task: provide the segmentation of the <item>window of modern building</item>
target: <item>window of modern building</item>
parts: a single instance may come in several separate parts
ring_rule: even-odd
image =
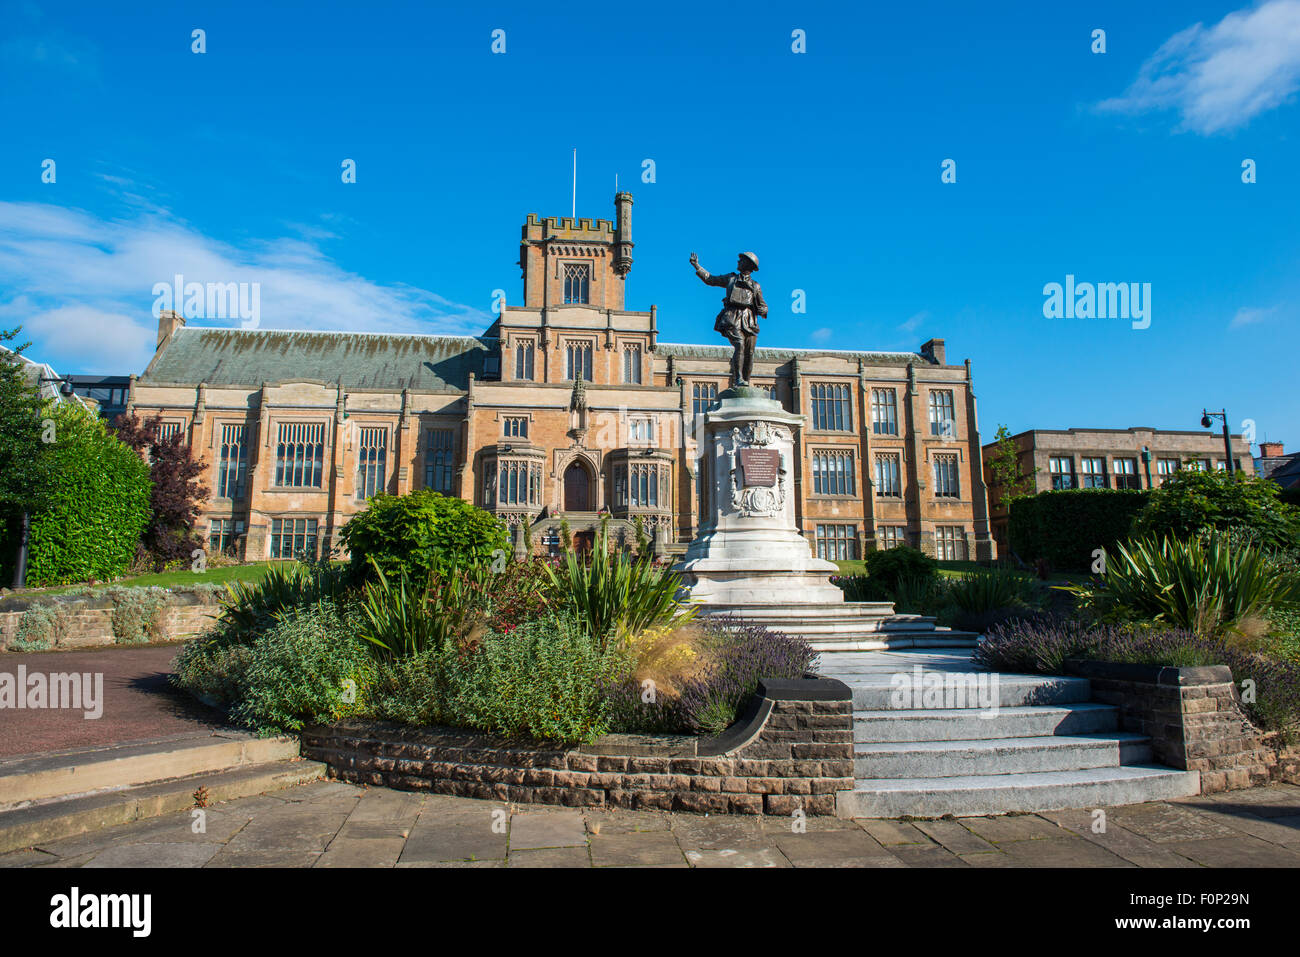
[[[1075,487],[1075,477],[1072,457],[1062,457],[1054,456],[1049,458],[1049,472],[1052,490],[1071,489]]]
[[[453,468],[453,433],[451,429],[430,429],[426,431],[425,456],[425,488],[449,495],[452,490]]]
[[[895,453],[883,453],[875,455],[875,490],[877,495],[882,496],[897,497],[901,495],[901,477],[900,456]]]
[[[692,408],[694,416],[699,416],[713,407],[717,403],[718,386],[717,382],[694,382],[692,386]]]
[[[623,382],[630,384],[640,384],[642,380],[642,350],[640,344],[629,344],[624,347],[623,355],[624,359]]]
[[[817,557],[828,561],[857,559],[856,526],[846,524],[817,524],[815,533]]]
[[[1081,482],[1082,488],[1108,488],[1105,472],[1105,459],[1100,457],[1084,457],[1080,459]]]
[[[1181,467],[1181,460],[1174,458],[1161,458],[1157,460],[1157,474],[1162,485],[1169,477],[1174,475]]]
[[[271,524],[270,555],[271,559],[293,559],[304,555],[314,559],[317,554],[317,539],[318,519],[273,519]]]
[[[1137,471],[1137,460],[1133,458],[1117,458],[1111,461],[1116,489],[1141,489],[1140,481]]]
[[[932,435],[950,439],[956,437],[954,403],[953,391],[949,390],[929,390],[929,418]]]
[[[886,549],[906,544],[906,531],[905,526],[887,525],[877,527],[877,543],[879,548]]]
[[[959,526],[936,526],[935,534],[936,557],[941,560],[954,561],[962,561],[967,559],[967,552],[963,529]]]
[[[580,377],[587,381],[593,381],[592,372],[592,361],[593,347],[591,341],[572,341],[567,343],[566,350],[565,379],[574,380]]]
[[[280,423],[277,432],[278,439],[276,459],[275,486],[280,487],[320,487],[323,475],[324,425],[320,423]]]
[[[852,451],[828,450],[814,450],[812,456],[814,494],[825,495],[851,496],[855,494],[855,487]]]
[[[895,389],[872,389],[871,398],[872,430],[874,434],[893,435],[898,435],[897,402]]]
[[[208,553],[225,555],[234,558],[238,540],[245,532],[245,524],[243,520],[225,519],[212,519],[210,523]]]
[[[534,380],[535,343],[531,340],[525,340],[516,343],[515,356],[516,361],[515,370],[515,379],[520,380]]]
[[[960,496],[958,466],[958,457],[954,454],[936,454],[933,459],[934,487],[934,493],[935,497],[956,498]]]
[[[364,501],[386,488],[386,458],[388,429],[381,427],[361,427],[359,433],[356,490],[357,500]]]
[[[242,499],[246,492],[247,460],[246,430],[245,425],[227,424],[222,426],[221,443],[218,453],[216,493],[218,497],[230,499]]]
[[[654,419],[647,417],[630,417],[628,421],[628,443],[648,443],[654,441]]]
[[[563,269],[564,279],[564,288],[563,295],[565,304],[587,304],[590,300],[590,285],[591,269],[590,264],[569,263],[564,265]]]
[[[528,418],[520,416],[510,416],[503,419],[503,433],[505,437],[528,438]]]
[[[850,392],[850,386],[846,384],[824,383],[813,383],[810,388],[810,395],[812,410],[812,429],[820,431],[852,431]]]

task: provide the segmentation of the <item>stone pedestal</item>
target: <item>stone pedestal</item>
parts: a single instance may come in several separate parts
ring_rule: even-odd
[[[838,566],[813,556],[809,543],[799,533],[795,519],[794,469],[799,466],[794,449],[795,430],[802,424],[802,416],[787,412],[763,390],[741,386],[722,392],[718,408],[706,413],[701,467],[705,500],[701,503],[701,528],[678,567],[690,589],[692,600],[709,604],[843,603],[843,593],[828,580]]]

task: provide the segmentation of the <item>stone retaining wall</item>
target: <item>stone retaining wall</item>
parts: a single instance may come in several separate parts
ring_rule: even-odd
[[[23,617],[34,606],[41,606],[55,613],[59,617],[58,635],[50,648],[71,649],[110,645],[120,641],[114,630],[114,614],[117,604],[109,594],[97,594],[24,598],[11,597],[0,600],[0,651],[21,650],[12,646]],[[211,591],[168,591],[164,596],[156,618],[157,639],[168,641],[185,639],[204,631],[211,625],[219,611],[215,596]]]
[[[1120,708],[1123,730],[1144,734],[1151,739],[1155,760],[1176,769],[1200,771],[1203,794],[1242,788],[1277,780],[1296,781],[1300,776],[1300,756],[1276,735],[1263,735],[1245,716],[1229,667],[1219,666],[1183,668],[1077,660],[1067,662],[1067,672],[1090,679],[1093,700]]]
[[[303,730],[303,756],[328,763],[334,776],[347,781],[510,802],[719,813],[787,815],[799,809],[810,815],[834,815],[836,791],[853,788],[853,720],[850,688],[834,679],[765,680],[735,725],[718,737],[609,735],[587,746],[570,749],[539,747],[454,730],[414,728],[381,722],[353,720]]]

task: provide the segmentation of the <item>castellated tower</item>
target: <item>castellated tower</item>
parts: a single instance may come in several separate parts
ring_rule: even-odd
[[[631,209],[634,200],[629,192],[618,192],[615,198],[616,220],[561,217],[541,219],[537,214],[529,214],[522,230],[520,261],[524,284],[524,307],[547,308],[564,305],[585,305],[602,310],[622,311],[624,307],[624,282],[632,264]]]

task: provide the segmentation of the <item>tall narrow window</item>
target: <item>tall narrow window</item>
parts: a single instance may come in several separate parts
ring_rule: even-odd
[[[872,429],[874,434],[898,435],[896,393],[894,389],[873,389],[871,395]]]
[[[386,453],[387,429],[382,427],[360,428],[357,477],[357,499],[363,501],[384,490],[386,483]]]
[[[451,429],[429,429],[426,434],[425,457],[425,487],[443,494],[450,494],[452,490],[453,464],[453,434]]]
[[[812,408],[813,429],[821,431],[850,431],[852,427],[850,407],[850,387],[844,384],[814,383],[810,389]]]
[[[692,386],[692,404],[693,414],[698,417],[708,411],[717,402],[718,387],[716,382],[695,382]]]
[[[222,435],[217,467],[217,496],[230,499],[241,499],[246,493],[247,447],[245,440],[245,426],[229,424],[222,426]]]
[[[935,497],[952,498],[959,498],[958,463],[957,455],[943,454],[934,455],[933,463],[934,481],[934,493]]]
[[[502,462],[499,466],[496,501],[497,505],[540,505],[540,466],[532,465],[526,462]]]
[[[535,343],[529,339],[516,343],[515,356],[516,360],[515,371],[515,379],[520,380],[534,380],[534,369]]]
[[[564,304],[589,304],[591,266],[587,264],[569,263],[564,265]]]
[[[953,391],[947,390],[930,390],[929,395],[929,417],[932,435],[950,439],[956,437]]]
[[[279,487],[320,487],[323,475],[324,425],[319,423],[281,423],[278,428],[275,485]]]
[[[819,450],[812,453],[814,488],[814,494],[848,496],[855,495],[855,484],[853,470],[853,455],[851,451]]]
[[[640,344],[633,344],[624,346],[624,361],[623,382],[630,384],[640,384],[642,380],[642,352]]]
[[[875,478],[876,492],[878,496],[897,497],[901,495],[901,478],[900,459],[898,454],[887,453],[875,455]]]
[[[566,347],[566,379],[575,380],[580,377],[587,381],[593,381],[592,372],[592,354],[593,350],[591,342],[569,342]]]

